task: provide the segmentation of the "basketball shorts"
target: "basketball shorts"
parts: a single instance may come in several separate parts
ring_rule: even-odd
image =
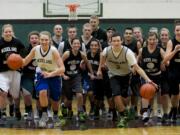
[[[68,100],[72,100],[73,98],[73,94],[76,93],[83,93],[82,87],[82,83],[81,80],[82,82],[81,74],[80,74],[76,75],[76,76],[71,78],[68,80],[64,80],[63,83],[63,90],[65,95]]]
[[[24,96],[29,95],[33,95],[34,87],[34,78],[23,75],[21,78],[21,83],[22,93]]]
[[[1,89],[5,92],[9,93],[14,99],[19,98],[20,92],[20,86],[21,76],[20,72],[16,71],[6,71],[4,72],[0,72],[0,89]]]
[[[61,85],[62,87],[61,79],[62,81],[61,77],[58,76],[49,78],[44,78],[41,73],[36,73],[35,78],[35,86],[36,94],[40,94],[38,93],[42,90],[47,90],[50,98],[55,101],[58,101],[60,99],[61,91]]]
[[[125,76],[114,76],[110,78],[110,83],[112,91],[112,96],[121,96],[125,98],[129,97],[128,96],[129,81],[130,77],[129,75]]]

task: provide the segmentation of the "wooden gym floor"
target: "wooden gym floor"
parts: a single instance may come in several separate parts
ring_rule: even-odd
[[[27,129],[26,130],[24,129],[18,130],[20,129],[1,128],[0,129],[0,134],[3,135],[180,135],[180,127],[176,126],[175,127],[171,126],[169,127],[154,127],[136,128],[127,128],[121,129],[117,128],[107,129],[93,129],[81,131],[82,130],[75,130],[63,131],[59,129],[39,129],[35,130]]]
[[[77,122],[74,116],[72,120],[67,120],[65,126],[61,127],[56,127],[53,129],[39,129],[33,126],[27,126],[27,125],[24,120],[18,121],[13,118],[8,118],[7,122],[4,124],[0,123],[0,135],[27,135],[25,134],[32,135],[59,135],[57,134],[66,135],[117,135],[121,135],[119,134],[128,135],[180,135],[180,120],[179,118],[176,124],[162,124],[158,121],[156,117],[151,117],[153,118],[149,121],[147,125],[144,125],[140,118],[135,120],[131,120],[128,124],[128,128],[116,128],[116,123],[111,121],[107,118],[102,116],[99,120],[93,120],[89,119],[84,123]],[[74,111],[76,106],[76,105],[74,103],[73,108]],[[23,111],[23,105],[21,101],[21,106]]]

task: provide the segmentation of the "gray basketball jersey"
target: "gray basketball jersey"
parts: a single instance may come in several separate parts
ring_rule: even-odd
[[[35,57],[38,68],[39,66],[43,72],[44,71],[50,72],[55,71],[58,67],[55,60],[53,56],[53,51],[56,51],[56,48],[54,46],[50,46],[49,50],[48,51],[44,53],[43,50],[42,50],[40,45],[39,45],[35,47]]]
[[[108,73],[110,78],[117,75],[118,76],[125,76],[129,74],[130,72],[130,70],[127,59],[126,60],[126,55],[128,48],[124,46],[123,47],[121,51],[117,57],[113,54],[112,47],[110,46],[106,48],[106,64],[109,70],[109,72]]]

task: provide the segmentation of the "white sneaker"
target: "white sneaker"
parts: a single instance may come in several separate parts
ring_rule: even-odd
[[[34,113],[34,119],[39,119],[39,114],[37,110],[35,110]]]
[[[29,113],[24,113],[23,117],[24,115],[24,120],[27,120],[28,114]]]
[[[46,127],[48,119],[48,116],[46,112],[43,112],[41,119],[39,121],[39,127],[44,128]]]
[[[7,119],[7,116],[5,112],[1,112],[1,116],[0,119],[4,121],[8,120]]]
[[[60,122],[61,122],[58,115],[54,115],[53,118],[54,125],[57,127],[58,126],[60,126]]]
[[[108,112],[107,114],[107,118],[112,119],[113,115],[113,113],[112,112]]]
[[[53,118],[53,116],[52,111],[48,109],[47,112],[49,118]]]
[[[33,113],[31,112],[29,112],[27,116],[27,120],[29,121],[33,121],[34,119]]]
[[[142,118],[143,121],[146,122],[149,120],[149,113],[147,111],[143,113]]]
[[[157,118],[162,119],[162,114],[160,110],[158,110],[156,116],[157,114]]]
[[[105,108],[101,109],[100,110],[100,115],[105,116],[107,115],[107,112]]]

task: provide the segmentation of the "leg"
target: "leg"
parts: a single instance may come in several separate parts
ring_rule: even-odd
[[[9,93],[12,97],[14,101],[15,109],[15,118],[16,116],[17,120],[20,120],[21,119],[20,104],[20,88],[21,78],[21,74],[17,71],[13,71],[11,72],[13,77],[12,76],[12,80],[10,84],[10,88]]]
[[[132,113],[133,111],[136,118],[138,115],[138,109],[137,108],[138,104],[139,92],[141,84],[140,78],[139,75],[133,75],[131,79],[131,81],[130,86],[132,91],[131,100],[131,106],[130,110]]]
[[[48,99],[47,90],[43,89],[44,90],[40,90],[39,93],[39,99],[40,105],[42,109],[42,116],[40,120],[39,121],[39,127],[44,127],[42,128],[46,127],[48,119],[47,111],[48,105]]]
[[[112,95],[114,96],[114,101],[116,108],[119,113],[118,122],[117,127],[121,127],[119,128],[126,127],[127,125],[127,113],[125,107],[125,105],[123,99],[126,99],[128,96],[128,88],[129,80],[129,76],[122,76],[124,77],[119,76],[115,76],[115,77],[110,78],[110,83],[112,91]]]
[[[83,98],[82,93],[78,93],[77,91],[76,96],[77,100],[77,104],[78,112],[80,112],[84,111],[83,108]]]
[[[90,110],[89,114],[91,115],[93,113],[94,107],[94,96],[93,91],[89,91],[88,94],[89,99],[90,103]]]
[[[42,108],[47,108],[48,106],[48,97],[47,90],[43,89],[45,90],[41,90],[39,93],[39,97],[40,105]],[[43,113],[45,111],[44,109]]]
[[[3,112],[4,114],[6,110],[6,108],[7,102],[6,104],[7,96],[9,91],[8,91],[10,87],[9,81],[10,83],[10,78],[11,72],[7,71],[8,72],[0,72],[0,119]]]
[[[14,112],[15,106],[14,105],[14,101],[11,95],[9,94],[8,94],[9,108],[9,114],[12,118],[14,116]]]
[[[177,112],[179,104],[179,83],[173,80],[174,81],[169,83],[170,87],[171,102],[172,106],[172,107],[169,114],[169,119],[172,120],[173,123],[176,123],[177,117]]]
[[[6,119],[6,104],[7,96],[7,92],[5,92],[1,90],[0,91],[0,119]]]

